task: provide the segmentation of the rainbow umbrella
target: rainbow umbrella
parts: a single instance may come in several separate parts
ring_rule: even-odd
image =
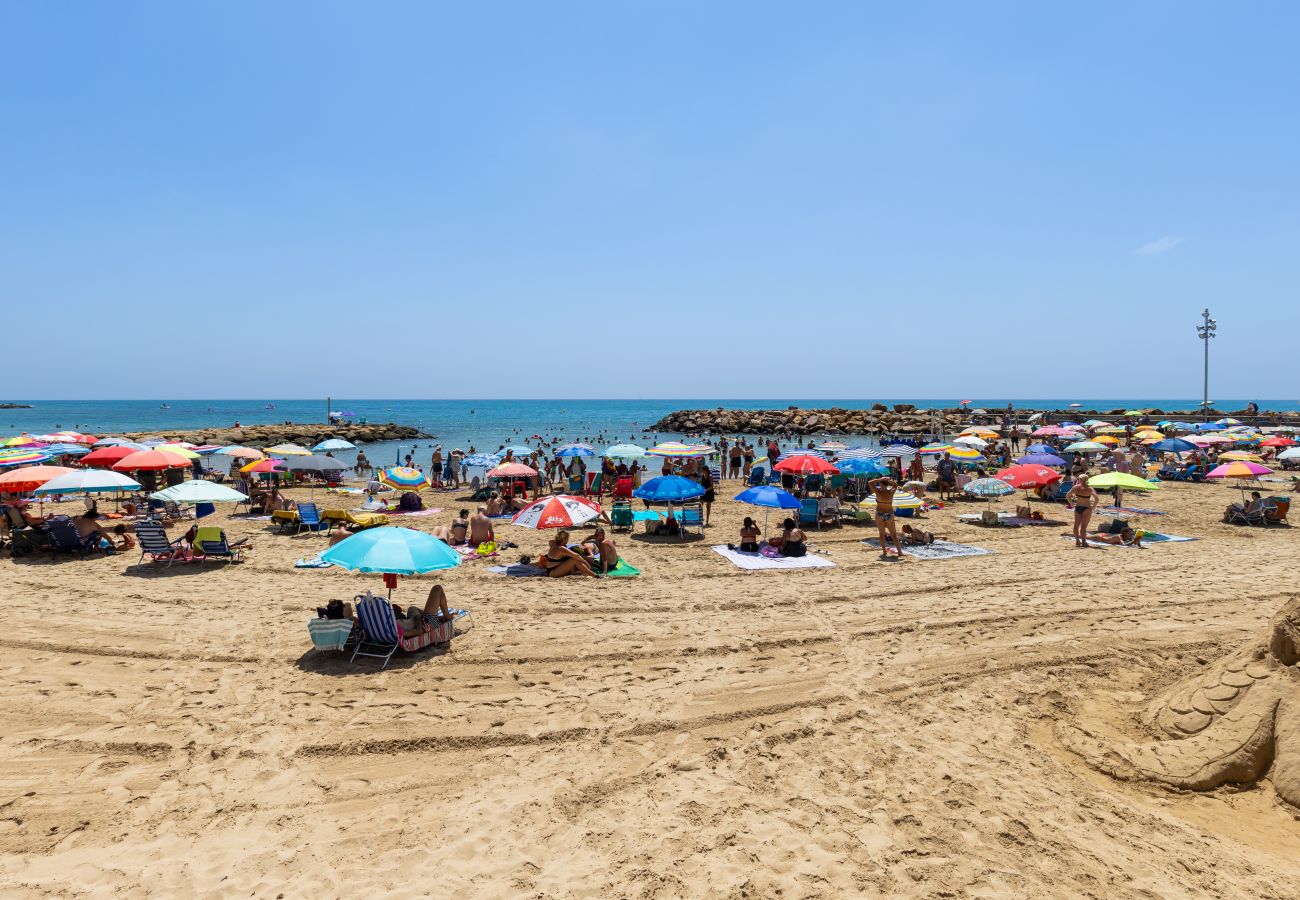
[[[258,459],[241,467],[239,472],[248,474],[257,474],[278,473],[286,471],[285,463],[281,460],[266,458],[268,459]]]
[[[50,456],[41,449],[25,448],[13,448],[0,451],[0,467],[38,463],[48,460]]]
[[[697,445],[690,445],[679,442],[664,442],[646,451],[647,455],[660,457],[679,458],[701,457],[716,452],[712,447]],[[559,455],[563,455],[562,451]]]
[[[428,487],[430,483],[425,473],[415,468],[403,466],[390,466],[379,471],[378,480],[382,483],[394,488],[420,489],[424,487]]]
[[[12,437],[0,442],[0,446],[7,447],[17,447],[28,446],[39,442],[26,432],[18,436]]]
[[[1263,465],[1254,462],[1237,460],[1218,466],[1206,473],[1206,478],[1254,478],[1259,475],[1270,474],[1273,470]]]
[[[924,502],[914,494],[904,491],[899,491],[895,493],[893,500],[893,508],[898,509],[918,509],[924,506]],[[860,504],[874,505],[876,501],[873,493],[862,500]]]
[[[305,456],[312,455],[312,451],[299,445],[291,443],[286,443],[267,448],[265,452],[268,454],[283,455],[298,455]]]
[[[919,452],[923,455],[940,455],[945,452],[949,452],[954,449],[954,445],[945,443],[929,443],[920,448]]]
[[[967,464],[972,464],[983,461],[984,457],[975,448],[962,446],[955,446],[947,451],[950,458],[956,461]]]

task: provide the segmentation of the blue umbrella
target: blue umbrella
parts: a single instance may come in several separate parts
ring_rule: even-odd
[[[1026,452],[1030,454],[1039,453],[1054,453],[1056,448],[1043,443],[1033,443],[1026,448]]]
[[[441,540],[424,532],[398,527],[378,527],[361,531],[319,554],[322,561],[352,571],[409,575],[420,574],[459,566],[461,559],[460,555]]]
[[[40,449],[46,454],[53,457],[69,455],[75,455],[80,456],[90,452],[89,448],[78,444],[58,443]]]
[[[1152,449],[1161,452],[1165,452],[1180,453],[1194,451],[1199,449],[1195,444],[1180,438],[1169,438],[1156,442],[1151,445]]]
[[[1226,426],[1215,423],[1200,423],[1195,426],[1196,430],[1205,432],[1214,431],[1222,431],[1226,430]]]
[[[888,474],[891,470],[877,460],[864,458],[851,458],[838,460],[836,464],[842,474],[857,476],[880,476]]]
[[[316,452],[328,451],[351,450],[357,446],[345,440],[335,438],[322,441],[312,448]]]
[[[649,480],[633,492],[635,497],[654,502],[677,502],[702,496],[706,490],[698,483],[683,477],[670,475],[657,477]]]
[[[596,455],[594,448],[584,444],[569,444],[557,450],[555,455],[563,457],[591,457]]]
[[[1066,460],[1051,453],[1032,453],[1019,458],[1016,462],[1023,464],[1057,467],[1066,465]]]
[[[763,485],[746,489],[735,496],[735,500],[757,506],[780,509],[797,509],[801,507],[801,501],[792,494],[780,488],[769,485]]]

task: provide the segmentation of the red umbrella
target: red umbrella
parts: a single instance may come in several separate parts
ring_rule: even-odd
[[[150,450],[135,452],[123,458],[111,467],[116,471],[156,471],[174,468],[188,468],[192,465],[186,458],[166,451]]]
[[[535,476],[537,472],[534,468],[515,462],[504,463],[487,472],[487,477],[500,478],[527,477]]]
[[[286,467],[283,461],[278,459],[267,458],[242,467],[240,471],[246,473],[278,473],[286,471]]]
[[[1295,440],[1285,437],[1272,437],[1261,442],[1261,446],[1270,447],[1283,447],[1292,446],[1296,444]]]
[[[1028,464],[1022,464],[1012,466],[997,473],[995,477],[1017,488],[1030,488],[1048,484],[1061,479],[1061,474],[1043,466]]]
[[[20,469],[15,469],[0,476],[0,494],[19,494],[35,490],[46,482],[63,475],[70,475],[75,470],[62,466],[24,466]]]
[[[110,446],[95,450],[80,458],[80,462],[85,466],[110,468],[123,459],[137,452],[139,452],[128,447],[116,446]]]
[[[796,454],[788,457],[775,464],[774,469],[777,471],[795,474],[838,474],[839,469],[825,459],[814,455]]]

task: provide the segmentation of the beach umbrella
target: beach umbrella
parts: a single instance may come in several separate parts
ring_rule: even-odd
[[[988,499],[1014,493],[1016,488],[1004,481],[994,478],[979,478],[971,481],[962,488],[963,492]]]
[[[1099,434],[1093,438],[1093,442],[1109,445],[1117,445],[1121,443],[1119,439],[1111,435]]]
[[[150,494],[151,499],[170,502],[192,504],[226,502],[241,502],[249,499],[247,495],[226,486],[204,480],[190,480]]]
[[[316,452],[337,451],[343,451],[356,449],[356,445],[344,440],[336,438],[332,438],[320,442],[311,449]]]
[[[1242,424],[1238,419],[1231,417],[1225,417],[1216,420],[1216,424],[1228,426],[1237,426]]]
[[[935,442],[929,443],[920,448],[919,452],[923,455],[940,455],[953,449],[953,445],[948,443]]]
[[[532,448],[522,445],[510,445],[497,452],[503,456],[507,452],[512,452],[515,457],[527,457],[532,455],[537,452]]]
[[[947,451],[949,458],[958,462],[969,465],[973,465],[984,461],[984,457],[974,448],[955,446]]]
[[[1088,485],[1095,488],[1119,488],[1123,490],[1154,490],[1160,488],[1160,484],[1151,482],[1147,480],[1128,473],[1114,472],[1109,472],[1094,476],[1088,479]]]
[[[286,470],[292,472],[313,472],[322,474],[343,471],[350,467],[340,461],[331,457],[311,455],[306,457],[300,456],[294,456],[282,461]]]
[[[973,435],[965,435],[954,438],[953,445],[962,445],[977,448],[983,448],[988,445],[988,441],[980,437]]]
[[[222,448],[218,445],[203,444],[205,445],[199,445],[192,448],[195,452],[201,455],[208,455],[213,453]]]
[[[1254,478],[1260,475],[1270,474],[1273,470],[1259,463],[1238,460],[1217,466],[1206,473],[1206,478]]]
[[[1083,453],[1087,453],[1101,451],[1107,449],[1106,445],[1098,442],[1085,440],[1072,443],[1065,448],[1066,452]]]
[[[1180,453],[1192,451],[1198,449],[1196,445],[1186,440],[1179,438],[1167,438],[1151,445],[1152,449],[1162,452]]]
[[[1001,435],[996,431],[984,426],[965,428],[960,434],[962,436],[973,436],[989,440],[998,438]]]
[[[597,518],[601,512],[600,506],[593,501],[569,495],[555,495],[537,501],[524,508],[512,517],[512,524],[534,529],[565,528],[580,526]]]
[[[1056,453],[1056,448],[1048,444],[1037,442],[1028,445],[1026,448],[1026,453]]]
[[[632,493],[635,497],[654,502],[679,502],[702,496],[706,491],[700,484],[684,477],[669,475],[649,479]]]
[[[778,487],[767,485],[762,485],[749,488],[736,495],[734,499],[740,502],[765,508],[763,532],[767,532],[768,520],[771,509],[801,509],[801,501],[792,494]]]
[[[920,509],[925,505],[924,501],[917,497],[916,495],[906,491],[897,491],[894,496],[893,501],[893,508],[898,509]],[[876,502],[874,494],[862,499],[861,504],[871,505],[875,505]]]
[[[185,446],[181,444],[164,444],[154,449],[163,452],[171,453],[189,460],[197,459],[201,456],[192,449],[193,445]]]
[[[460,564],[461,556],[441,540],[427,533],[406,528],[386,526],[364,530],[345,539],[321,553],[320,558],[323,562],[351,571],[400,575],[412,575],[452,568]]]
[[[884,464],[877,459],[859,458],[842,459],[836,463],[841,474],[856,476],[872,476],[877,477],[890,474],[891,470]]]
[[[1262,441],[1260,446],[1269,447],[1287,447],[1295,445],[1297,442],[1291,438],[1283,437],[1272,437]]]
[[[110,467],[125,458],[142,451],[126,445],[105,447],[94,450],[80,459],[80,463],[87,466]]]
[[[1025,489],[1049,484],[1061,479],[1061,474],[1042,466],[1027,464],[1019,464],[1007,468],[997,473],[996,478],[1003,481],[1015,488]]]
[[[86,455],[90,452],[90,448],[80,444],[57,443],[41,448],[41,451],[50,457],[67,456],[81,456]]]
[[[1263,460],[1259,455],[1245,451],[1229,451],[1219,455],[1218,459],[1229,461],[1242,461],[1263,464]]]
[[[1023,464],[1040,466],[1057,467],[1066,465],[1066,460],[1053,454],[1047,453],[1035,453],[1020,457],[1016,462]]]
[[[501,462],[501,456],[494,454],[487,454],[479,453],[465,457],[462,461],[462,466],[473,468],[493,468]]]
[[[712,448],[699,445],[691,445],[679,442],[665,442],[655,446],[646,451],[647,455],[660,457],[679,458],[701,457],[716,452]]]
[[[174,453],[156,450],[134,452],[113,464],[112,468],[118,471],[157,471],[174,468],[190,468],[189,460]]]
[[[36,465],[13,469],[0,475],[0,493],[22,493],[35,490],[55,478],[75,472],[76,470],[60,466]]]
[[[646,450],[638,445],[630,444],[620,444],[608,448],[605,453],[606,457],[621,459],[641,459],[648,455]]]
[[[1287,460],[1300,458],[1300,447],[1292,447],[1281,452],[1278,456],[1278,460]]]
[[[419,490],[430,485],[426,474],[415,468],[403,466],[390,466],[380,470],[378,474],[378,480],[382,483],[394,488],[402,488]]]
[[[28,446],[39,442],[26,432],[18,436],[12,437],[0,442],[0,446],[7,447],[17,447]]]
[[[267,448],[265,452],[269,455],[292,456],[304,456],[311,455],[312,451],[299,445],[291,443],[286,443]]]
[[[120,473],[98,469],[76,469],[48,481],[34,492],[39,495],[74,493],[87,493],[108,492],[140,489],[141,485],[134,480]]]
[[[774,470],[785,473],[800,474],[835,474],[840,471],[837,467],[822,457],[809,454],[796,454],[785,457],[774,465]]]
[[[836,455],[837,462],[855,459],[879,459],[883,457],[883,451],[879,449],[869,448],[851,448],[838,452]]]
[[[222,455],[234,458],[261,460],[265,455],[261,450],[237,445],[229,445],[221,447],[214,451],[215,455]]]
[[[1226,426],[1217,422],[1212,423],[1200,423],[1195,425],[1194,427],[1197,431],[1206,432],[1226,431]]]
[[[142,449],[144,445],[132,442],[124,438],[118,438],[110,437],[108,438],[101,438],[95,441],[93,445],[94,448],[113,446],[121,446],[125,445],[134,447],[138,449]]]
[[[904,444],[891,444],[883,449],[881,453],[883,458],[895,458],[908,460],[917,455],[917,448]]]
[[[487,476],[491,478],[506,478],[531,477],[537,475],[537,470],[529,466],[515,462],[501,464],[487,472]]]
[[[26,465],[46,461],[51,457],[41,449],[21,447],[0,450],[0,467],[19,465]]]
[[[818,444],[817,449],[824,452],[834,453],[848,449],[847,445],[839,441],[827,441]]]
[[[575,443],[567,445],[558,449],[554,454],[563,457],[592,457],[597,455],[595,449],[588,445]]]
[[[278,473],[286,471],[286,466],[284,460],[265,458],[255,460],[242,466],[239,471],[246,474],[259,474]]]

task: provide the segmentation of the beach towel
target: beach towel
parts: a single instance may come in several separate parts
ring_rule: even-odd
[[[611,571],[606,573],[606,577],[635,577],[642,574],[640,570],[629,565],[620,557],[616,567]]]
[[[919,559],[926,559],[930,560],[991,555],[994,551],[984,548],[943,540],[936,539],[933,544],[917,545],[903,545],[903,554]],[[877,550],[881,548],[878,539],[864,539],[862,543]]]
[[[467,545],[469,544],[455,545],[452,548],[465,559],[490,558],[494,558],[499,555],[499,551],[495,542],[489,542],[493,548],[489,552],[483,553],[479,552],[480,548]]]
[[[1138,548],[1133,545],[1127,545],[1123,544],[1117,545],[1101,542],[1089,539],[1086,544],[1091,548],[1104,549],[1143,549]],[[1171,542],[1167,540],[1150,539],[1143,534],[1142,541],[1144,547],[1166,542]],[[1194,538],[1184,538],[1173,536],[1172,542],[1182,542],[1186,541],[1195,540]],[[1062,539],[1074,541],[1072,535],[1061,535]]]
[[[499,520],[512,519],[514,514],[512,513],[503,513],[496,515],[490,515],[486,517],[494,520]]]
[[[295,562],[295,568],[327,568],[332,565],[324,561],[320,558],[319,554],[302,558]]]
[[[502,566],[493,566],[486,570],[494,574],[505,575],[511,577],[537,577],[546,575],[546,570],[537,566],[521,564],[520,563]]]
[[[309,621],[307,626],[314,648],[321,651],[341,651],[345,648],[348,638],[352,631],[354,623],[349,619],[329,619],[317,618]]]
[[[835,567],[835,563],[821,556],[811,555],[800,557],[768,557],[758,553],[750,553],[730,549],[724,545],[712,546],[713,550],[727,559],[740,568],[748,570],[774,570],[809,568],[824,568]]]
[[[1094,509],[1094,514],[1100,515],[1117,516],[1124,515],[1157,516],[1167,515],[1167,512],[1152,509],[1142,508],[1105,506]]]
[[[1139,534],[1144,542],[1148,541],[1157,543],[1166,542],[1188,542],[1197,540],[1197,538],[1184,536],[1173,535],[1147,531],[1140,531]]]

